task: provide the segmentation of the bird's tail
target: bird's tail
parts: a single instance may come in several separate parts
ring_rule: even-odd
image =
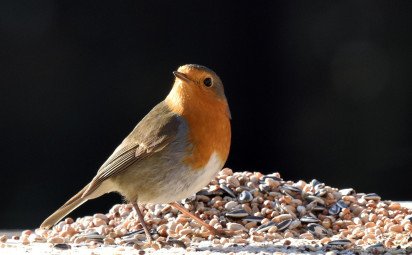
[[[49,229],[67,215],[85,202],[90,198],[89,196],[83,197],[84,192],[87,190],[88,186],[87,184],[80,192],[79,192],[69,200],[62,206],[52,214],[46,219],[43,222],[40,227],[40,228],[45,229]]]

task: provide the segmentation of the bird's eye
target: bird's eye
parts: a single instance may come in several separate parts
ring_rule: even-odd
[[[209,87],[212,86],[212,79],[210,78],[205,78],[203,82],[205,86]]]

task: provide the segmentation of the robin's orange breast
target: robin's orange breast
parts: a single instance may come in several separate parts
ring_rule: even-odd
[[[227,103],[226,100],[220,100],[210,97],[206,97],[197,91],[193,91],[189,97],[185,97],[184,104],[180,103],[176,104],[174,97],[168,97],[165,102],[173,111],[185,118],[188,124],[189,141],[193,147],[188,155],[184,160],[193,170],[201,170],[208,162],[214,152],[219,156],[220,160],[224,163],[228,156],[230,148],[231,136],[231,129]],[[179,94],[179,89],[175,92]],[[176,98],[181,96],[176,94]]]

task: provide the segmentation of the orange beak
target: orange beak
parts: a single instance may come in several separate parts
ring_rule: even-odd
[[[188,78],[186,74],[176,71],[173,71],[174,76],[177,78],[178,78],[183,81],[190,82],[190,79]]]

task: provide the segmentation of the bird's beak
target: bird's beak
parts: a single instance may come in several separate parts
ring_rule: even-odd
[[[176,71],[173,71],[174,76],[177,78],[178,78],[183,81],[190,82],[190,79],[188,78],[186,74]]]

